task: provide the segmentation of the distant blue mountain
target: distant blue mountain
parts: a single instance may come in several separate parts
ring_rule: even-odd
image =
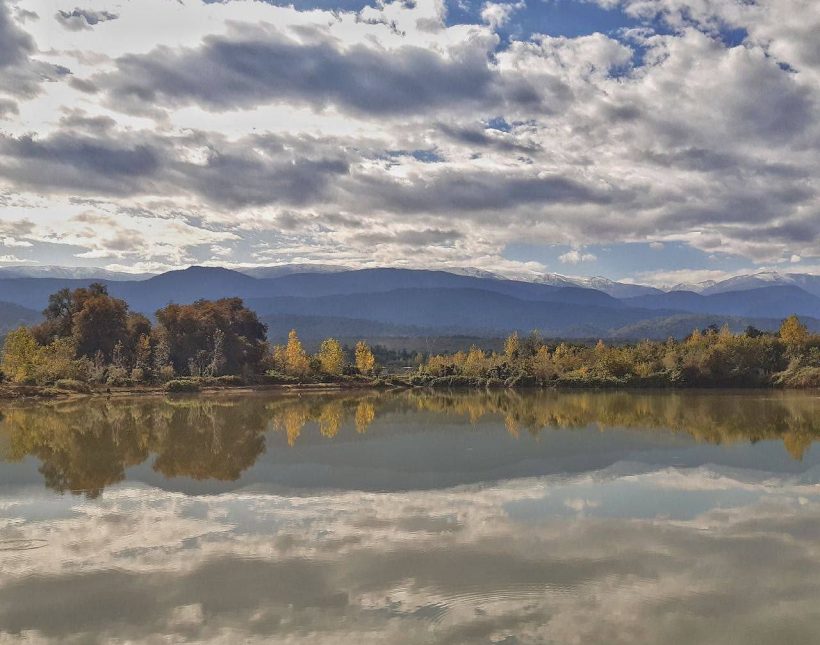
[[[703,295],[687,291],[675,291],[666,293],[636,297],[622,300],[626,305],[652,309],[676,310],[697,313],[721,314],[738,316],[773,317],[782,318],[792,314],[820,318],[820,298],[795,285],[778,285],[757,288]]]
[[[295,273],[260,278],[218,267],[193,267],[138,280],[97,280],[107,285],[110,294],[125,299],[133,309],[150,315],[170,302],[189,303],[196,300],[238,296],[279,326],[286,326],[285,315],[308,322],[313,330],[332,330],[333,320],[350,330],[362,320],[362,326],[387,336],[415,333],[494,334],[535,329],[554,336],[592,337],[663,336],[664,330],[711,324],[722,318],[736,326],[749,319],[768,329],[776,329],[781,319],[795,312],[813,324],[820,316],[820,298],[791,283],[704,295],[689,291],[663,292],[649,291],[646,295],[619,299],[595,289],[502,279],[495,275],[476,275],[392,268]],[[4,307],[23,307],[29,316],[45,307],[49,295],[59,289],[87,286],[92,279],[17,277],[0,277],[0,302],[0,318]],[[9,317],[21,316],[10,310]]]
[[[451,333],[498,333],[516,329],[522,331],[540,329],[544,334],[557,335],[588,336],[644,319],[654,314],[641,309],[595,304],[580,304],[571,301],[547,300],[526,300],[500,293],[479,289],[445,288],[411,288],[392,291],[321,296],[309,298],[281,297],[248,300],[248,305],[263,314],[273,313],[315,316],[320,315],[347,318],[360,318],[384,323],[432,328]]]
[[[217,267],[192,267],[184,270],[167,272],[146,280],[132,281],[98,280],[108,287],[110,294],[127,300],[133,309],[149,314],[170,302],[190,302],[202,298],[209,299],[232,296],[245,298],[287,296],[312,297],[358,293],[375,293],[411,288],[470,288],[508,295],[522,299],[593,304],[617,308],[624,307],[620,301],[599,291],[575,287],[559,287],[508,280],[499,280],[451,274],[447,272],[397,269],[370,269],[329,273],[292,274],[270,279],[255,278],[239,272]],[[91,280],[43,278],[0,279],[0,298],[40,310],[47,304],[48,295],[63,287],[74,288],[87,285]]]

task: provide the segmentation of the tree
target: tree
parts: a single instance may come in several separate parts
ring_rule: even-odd
[[[363,341],[358,341],[355,347],[355,364],[358,371],[363,374],[371,374],[375,368],[375,358],[369,346]]]
[[[3,373],[11,380],[20,383],[36,380],[41,357],[41,349],[30,330],[25,327],[21,327],[8,333],[3,346],[2,365]]]
[[[134,355],[134,368],[143,370],[144,374],[149,372],[151,367],[151,352],[152,354],[150,338],[148,334],[143,334],[139,336],[136,345]]]
[[[173,377],[174,373],[174,369],[171,363],[170,351],[170,347],[167,336],[164,329],[160,328],[151,334],[156,339],[156,343],[153,354],[153,366],[156,377],[165,380]]]
[[[170,362],[179,374],[187,370],[191,361],[200,364],[200,351],[212,356],[214,347],[214,334],[218,328],[223,334],[224,367],[220,370],[227,374],[237,374],[247,371],[260,373],[269,351],[266,339],[267,327],[259,321],[256,313],[246,308],[240,298],[225,298],[216,301],[200,300],[188,305],[171,304],[157,311],[156,315],[160,328],[160,333],[165,335],[169,346]]]
[[[69,289],[64,288],[50,295],[47,307],[42,311],[45,321],[31,330],[39,343],[45,345],[57,338],[68,337],[72,335],[72,317],[75,312],[72,293]]]
[[[284,345],[278,344],[273,346],[272,351],[272,361],[274,370],[281,372],[285,372],[287,368],[287,361],[286,346]]]
[[[344,366],[344,353],[341,344],[336,339],[328,338],[322,342],[318,356],[322,373],[336,376],[342,374]]]
[[[219,374],[225,362],[224,349],[224,345],[225,333],[220,329],[215,329],[212,339],[212,346],[211,359],[208,368],[210,375],[215,376]]]
[[[521,344],[521,349],[524,355],[530,357],[535,356],[539,349],[543,344],[543,338],[541,332],[536,329],[531,331]]]
[[[102,351],[106,360],[110,360],[113,349],[118,341],[123,343],[125,352],[130,360],[137,340],[141,334],[150,332],[150,321],[140,314],[131,314],[125,301],[109,296],[106,285],[94,282],[89,287],[70,290],[62,289],[50,295],[47,307],[43,310],[44,322],[32,328],[33,336],[43,347],[58,339],[72,338],[78,356],[94,357],[98,351]]]
[[[486,365],[486,358],[484,353],[480,348],[475,345],[472,345],[465,359],[463,367],[463,372],[466,376],[475,377],[479,377],[484,375]]]
[[[554,366],[552,360],[549,350],[546,346],[541,345],[536,352],[532,360],[532,367],[533,375],[542,382],[547,381],[555,372]]]
[[[507,359],[510,363],[516,362],[520,355],[520,343],[517,331],[513,332],[506,339],[504,347],[504,352]]]
[[[289,332],[287,344],[285,350],[285,358],[286,372],[291,375],[302,376],[306,375],[309,370],[309,359],[304,349],[295,329],[293,329]]]
[[[57,338],[47,345],[40,348],[36,377],[38,382],[51,383],[61,379],[74,379],[82,375],[86,378],[88,377],[88,367],[87,360],[83,362],[75,360],[75,347],[71,338]]]
[[[114,345],[111,356],[111,362],[114,367],[122,369],[126,368],[124,350],[124,346],[121,340]]]
[[[784,341],[791,351],[795,351],[805,344],[809,337],[808,329],[799,319],[796,315],[791,315],[782,322],[779,332],[780,338]]]
[[[92,357],[101,350],[107,359],[111,359],[114,348],[118,342],[124,343],[128,338],[128,305],[122,300],[110,297],[103,285],[93,285],[89,290],[79,289],[74,291],[75,311],[72,317],[72,335],[75,341],[78,355]]]

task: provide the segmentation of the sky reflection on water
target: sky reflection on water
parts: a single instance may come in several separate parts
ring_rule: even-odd
[[[280,398],[269,397],[120,401],[5,409],[0,434],[5,463],[0,463],[0,642],[110,642],[113,638],[141,642],[504,643],[756,643],[811,642],[820,625],[816,600],[820,585],[820,462],[810,441],[818,432],[817,397],[803,394],[736,394],[642,395],[581,393],[561,395],[411,395]]]

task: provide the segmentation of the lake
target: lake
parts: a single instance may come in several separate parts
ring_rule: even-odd
[[[817,643],[820,624],[820,453],[820,395],[794,392],[475,392],[455,393],[404,391],[396,393],[230,394],[172,398],[98,399],[0,405],[0,642],[435,643]]]

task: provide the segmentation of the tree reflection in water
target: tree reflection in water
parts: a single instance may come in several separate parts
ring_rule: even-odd
[[[7,461],[19,461],[30,455],[38,459],[47,488],[97,497],[106,487],[125,479],[126,469],[153,457],[152,468],[163,476],[234,481],[266,450],[266,431],[283,436],[289,446],[296,446],[304,432],[315,432],[328,441],[346,433],[365,434],[376,420],[395,414],[425,414],[430,423],[456,419],[466,424],[490,423],[518,438],[523,431],[535,436],[546,430],[597,427],[602,431],[623,428],[660,433],[683,433],[698,442],[713,444],[752,443],[763,440],[781,440],[789,454],[798,461],[820,433],[820,400],[807,394],[770,392],[750,393],[514,392],[510,391],[466,392],[413,391],[396,393],[313,394],[300,396],[223,395],[212,398],[156,398],[111,400],[93,399],[70,402],[6,407],[0,422],[0,450]]]

